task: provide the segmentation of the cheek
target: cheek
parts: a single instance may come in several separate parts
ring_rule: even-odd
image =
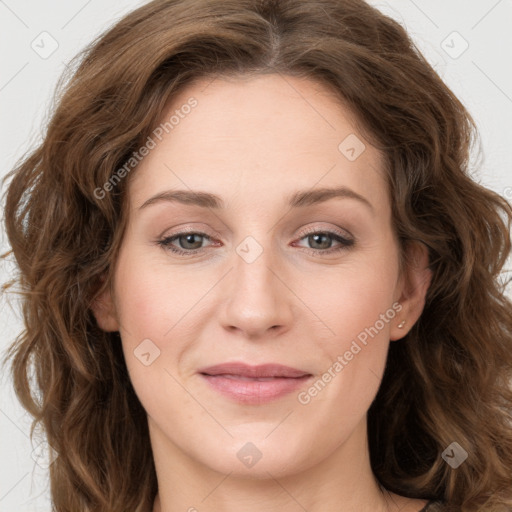
[[[350,345],[350,341],[376,324],[382,339],[387,337],[390,326],[389,322],[397,315],[395,301],[397,274],[393,259],[384,257],[378,258],[355,258],[343,266],[327,271],[322,276],[318,274],[304,275],[298,281],[297,293],[310,310],[315,313],[322,326],[321,332],[324,345],[336,350]],[[383,314],[387,314],[384,323],[381,319]],[[364,333],[361,337],[364,343]]]
[[[115,277],[115,304],[126,364],[136,392],[143,405],[152,399],[152,389],[164,387],[165,373],[164,358],[168,357],[169,348],[163,346],[164,333],[172,327],[172,313],[169,309],[165,299],[169,292],[169,284],[162,280],[162,276],[157,274],[154,265],[148,264],[147,259],[139,256],[136,251],[123,247],[117,263]]]
[[[198,338],[197,334],[200,324],[198,317],[201,308],[199,303],[218,278],[211,275],[203,272],[199,278],[197,273],[185,272],[177,267],[163,264],[161,259],[157,262],[151,261],[151,257],[134,247],[127,245],[125,251],[120,253],[116,270],[115,289],[117,314],[119,321],[124,355],[130,377],[139,398],[146,408],[151,411],[152,403],[157,408],[157,401],[163,399],[165,403],[175,403],[178,395],[183,401],[183,391],[172,377],[181,378],[181,365],[183,357],[194,348]],[[159,389],[167,398],[154,396],[154,389]]]
[[[207,290],[204,278],[195,279],[193,274],[187,273],[174,266],[168,266],[162,264],[162,260],[156,261],[150,256],[145,255],[143,251],[127,250],[119,257],[116,275],[116,309],[120,323],[131,339],[135,341],[140,338],[151,337],[161,341],[166,335],[194,306]]]
[[[312,311],[317,312],[322,325],[323,336],[318,338],[317,348],[325,367],[320,369],[319,381],[303,395],[303,403],[316,402],[320,410],[324,405],[336,403],[341,406],[331,412],[341,420],[346,414],[362,415],[370,405],[378,389],[385,366],[389,344],[389,333],[391,324],[398,315],[401,307],[394,299],[395,295],[396,272],[395,259],[382,257],[354,260],[352,265],[331,273],[324,281],[323,292],[319,293],[318,283],[307,279],[303,280],[301,295]]]

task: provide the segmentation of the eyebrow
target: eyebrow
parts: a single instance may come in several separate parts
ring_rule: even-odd
[[[347,198],[356,200],[365,205],[373,212],[375,207],[364,197],[351,189],[343,186],[332,188],[322,188],[310,190],[297,191],[287,197],[287,201],[290,207],[295,208],[300,208],[309,206],[324,202],[334,198]],[[201,191],[181,190],[169,190],[157,194],[151,197],[140,206],[139,210],[160,202],[178,202],[184,204],[219,210],[225,208],[225,204],[222,198],[214,194]]]

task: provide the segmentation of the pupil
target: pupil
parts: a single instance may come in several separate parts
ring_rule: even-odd
[[[190,235],[185,235],[185,239],[186,241],[185,245],[190,244],[194,245],[194,244],[193,240],[195,236],[199,236],[195,234],[188,234]],[[191,249],[198,248],[198,247],[185,247],[188,248],[193,248]],[[201,246],[201,242],[199,242],[199,248]],[[197,242],[196,243],[197,245]]]
[[[316,235],[312,235],[309,237],[313,239],[315,243],[317,243],[319,238],[323,238],[322,237],[327,240],[329,238],[327,235],[323,234],[314,234]],[[329,248],[329,244],[328,242],[323,244],[320,241],[320,246],[321,244],[322,248]]]

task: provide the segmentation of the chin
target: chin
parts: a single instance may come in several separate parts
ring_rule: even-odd
[[[273,442],[265,438],[269,432],[267,428],[264,435],[255,435],[251,437],[236,438],[221,446],[217,445],[207,457],[204,451],[201,455],[203,464],[222,474],[229,474],[233,477],[261,480],[271,478],[286,477],[304,469],[315,463],[309,451],[307,453],[297,449],[295,445],[290,443],[285,445],[277,439]],[[311,446],[311,442],[304,445]]]

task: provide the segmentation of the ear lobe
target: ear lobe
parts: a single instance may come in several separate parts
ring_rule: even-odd
[[[95,298],[91,305],[91,309],[96,319],[98,325],[103,331],[110,332],[114,332],[119,330],[119,326],[115,309],[111,294],[110,289],[106,288],[102,293]]]
[[[393,341],[400,339],[405,336],[420,317],[424,308],[427,292],[431,282],[433,273],[429,266],[428,249],[423,243],[417,242],[410,242],[407,247],[406,262],[402,284],[401,296],[399,301],[403,308],[401,313],[396,318],[396,322],[393,326],[390,333],[390,339]],[[399,329],[397,326],[405,320],[404,328]]]

